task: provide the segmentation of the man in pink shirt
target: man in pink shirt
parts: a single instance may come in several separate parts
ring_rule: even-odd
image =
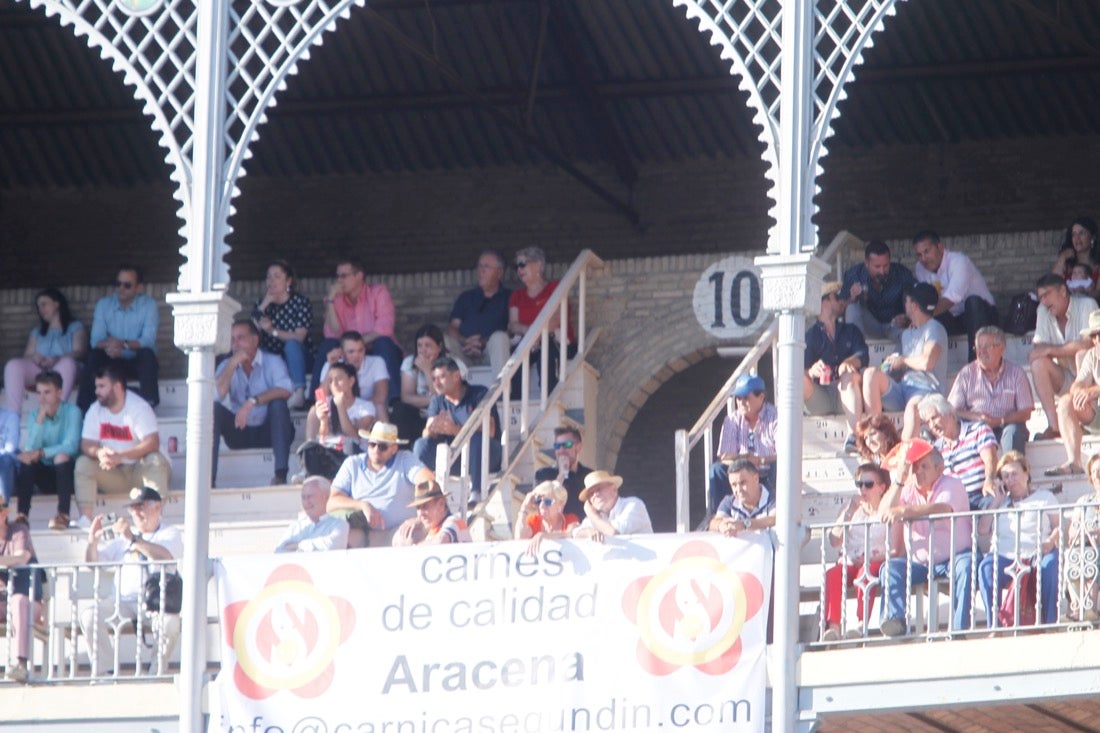
[[[362,335],[370,353],[385,360],[391,385],[401,385],[400,366],[402,351],[394,339],[395,309],[391,295],[385,283],[369,284],[365,282],[365,269],[362,261],[352,256],[339,261],[336,268],[336,279],[324,300],[325,305],[323,331],[324,338],[317,348],[313,365],[310,395],[318,388],[321,370],[327,362],[338,360],[339,356],[329,359],[329,352],[340,349],[339,336],[348,331],[356,331]]]
[[[924,519],[929,516],[968,512],[970,507],[965,488],[960,480],[944,473],[944,458],[928,441],[913,439],[906,452],[905,460],[912,468],[912,477],[901,490],[898,499],[884,514],[885,520],[892,524],[908,520],[908,557],[893,557],[882,565],[879,577],[884,597],[881,631],[887,636],[904,636],[908,631],[906,608],[907,581],[906,570],[908,566],[912,584],[925,583],[930,577],[953,578],[952,609],[952,630],[967,629],[971,624],[971,519],[969,515],[956,518]]]

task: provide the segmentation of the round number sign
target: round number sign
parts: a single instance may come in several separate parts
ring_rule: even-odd
[[[693,308],[700,325],[709,333],[720,338],[739,338],[751,335],[762,327],[765,315],[761,306],[761,284],[760,271],[750,258],[733,256],[723,259],[706,269],[694,287]]]

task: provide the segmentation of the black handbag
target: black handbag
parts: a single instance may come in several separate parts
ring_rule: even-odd
[[[1004,323],[1004,331],[1013,335],[1021,336],[1035,329],[1037,321],[1038,302],[1034,293],[1028,292],[1013,296]]]
[[[175,614],[180,613],[182,606],[182,579],[177,572],[165,573],[164,585],[164,607],[166,613]],[[143,600],[145,609],[151,613],[161,612],[161,581],[162,575],[159,571],[149,575],[144,583]]]

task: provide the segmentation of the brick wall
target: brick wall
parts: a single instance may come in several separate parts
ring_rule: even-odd
[[[229,263],[236,278],[258,278],[268,260],[283,255],[308,276],[329,275],[335,253],[349,249],[365,257],[373,270],[384,274],[465,269],[482,247],[493,246],[510,253],[530,243],[544,247],[554,261],[568,261],[586,247],[609,259],[754,249],[764,246],[769,221],[760,160],[753,158],[716,158],[640,164],[638,184],[630,196],[604,168],[585,168],[596,180],[624,198],[630,197],[643,220],[636,228],[570,177],[554,168],[502,168],[336,178],[285,179],[246,177],[241,180]],[[841,228],[886,239],[906,238],[928,225],[948,235],[1057,229],[1079,213],[1094,212],[1100,197],[1100,179],[1079,162],[1080,151],[1095,149],[1100,140],[1090,137],[833,150],[826,158],[817,218],[824,242]],[[180,266],[177,208],[168,185],[129,190],[0,190],[0,288],[109,282],[119,259],[133,259],[146,268],[150,282],[173,282]]]

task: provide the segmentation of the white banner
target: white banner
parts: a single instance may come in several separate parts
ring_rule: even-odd
[[[765,711],[765,634],[773,551],[766,538],[730,539],[709,535],[654,535],[599,543],[545,541],[535,555],[526,554],[527,541],[287,555],[226,557],[217,564],[223,633],[222,665],[212,697],[210,730],[258,733],[542,733],[546,731],[764,731]]]

